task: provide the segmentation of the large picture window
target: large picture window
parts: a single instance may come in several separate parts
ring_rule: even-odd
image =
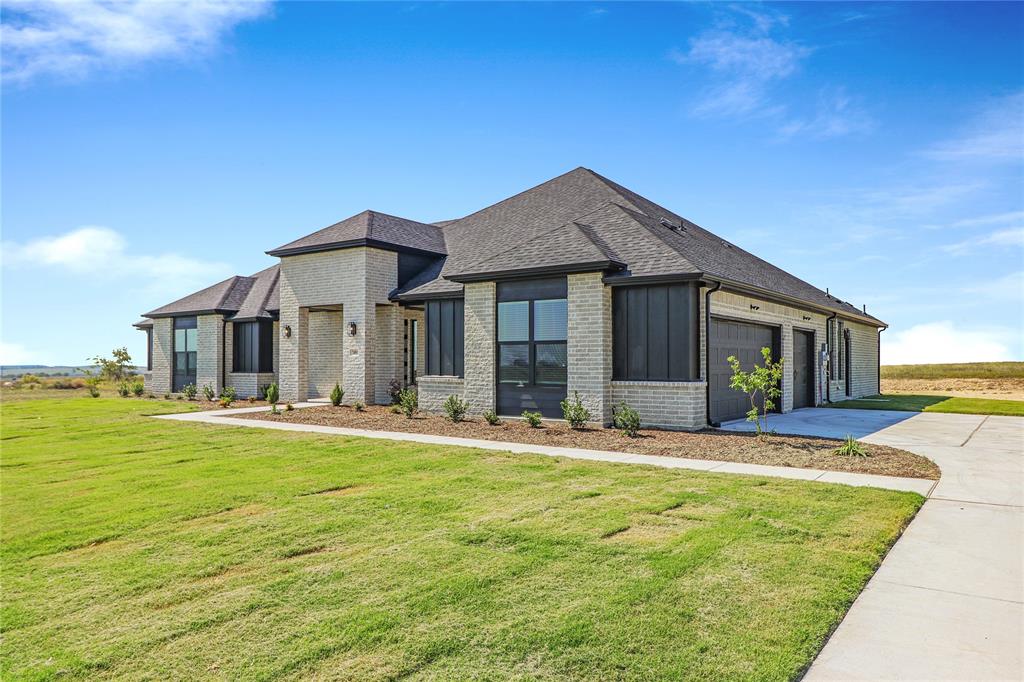
[[[273,371],[273,331],[272,322],[268,321],[233,322],[232,342],[233,348],[233,373],[268,373]]]
[[[565,298],[498,302],[499,383],[503,384],[551,386],[565,386],[567,382],[567,300]]]
[[[457,376],[462,377],[464,373],[464,329],[464,305],[462,299],[446,299],[426,302],[426,313],[427,340],[426,347],[426,369],[427,375]]]
[[[697,287],[687,284],[618,287],[613,290],[613,380],[683,381],[699,381],[699,299]]]

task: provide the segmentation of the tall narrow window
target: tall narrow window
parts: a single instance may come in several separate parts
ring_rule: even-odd
[[[427,344],[426,370],[428,375],[463,376],[464,350],[463,336],[464,314],[463,299],[446,299],[442,300],[429,301],[426,306]]]
[[[844,323],[841,321],[837,321],[838,331],[836,337],[836,351],[837,359],[836,366],[838,370],[837,377],[842,380],[845,376],[845,337]]]
[[[233,322],[232,338],[233,352],[233,372],[240,373],[267,373],[273,371],[273,330],[271,321],[255,321],[251,322]]]
[[[173,354],[173,390],[178,393],[187,385],[196,383],[197,373],[197,317],[176,317],[174,321]]]
[[[146,328],[147,342],[147,371],[152,371],[153,345],[153,332],[152,328]]]

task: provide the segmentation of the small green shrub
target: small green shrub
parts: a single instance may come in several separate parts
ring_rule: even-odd
[[[842,456],[868,457],[869,453],[864,448],[853,436],[848,434],[843,443],[832,451],[833,455]]]
[[[458,396],[453,394],[448,397],[443,404],[443,409],[448,419],[456,423],[461,422],[465,417],[468,407],[466,402]]]
[[[291,411],[295,410],[293,404],[289,402],[290,403],[286,403],[285,410],[287,411]]]
[[[194,400],[197,395],[197,389],[195,385],[190,383],[182,389],[182,395],[189,400]]]
[[[230,402],[234,402],[237,398],[237,393],[234,387],[226,386],[222,391],[219,398],[227,398]]]
[[[250,396],[246,399],[251,403],[255,403],[257,401],[257,397],[255,396]]]
[[[356,412],[361,412],[365,410],[365,403],[357,400],[353,402],[352,406]]]
[[[131,385],[131,390],[133,394],[137,397],[141,397],[145,391],[144,383],[139,380],[135,380]]]
[[[613,426],[627,436],[633,438],[638,437],[641,424],[641,418],[639,412],[631,407],[625,401],[621,401],[619,406],[613,409]]]
[[[184,400],[185,397],[181,394],[177,394],[176,397],[177,400],[180,401]]]
[[[264,391],[264,395],[267,402],[274,406],[276,412],[276,405],[279,400],[279,388],[277,382],[272,382],[271,384],[267,385]]]
[[[524,410],[521,416],[524,421],[532,428],[540,428],[542,424],[542,415],[538,412],[531,412],[527,410]]]
[[[221,407],[226,408],[230,407],[232,403],[231,399],[227,397],[221,397],[218,402]]]
[[[333,406],[336,407],[340,406],[344,395],[344,391],[337,382],[336,383],[330,394],[330,399]]]
[[[412,418],[418,411],[418,396],[416,390],[410,387],[400,391],[399,395],[398,404],[403,414],[408,418]]]
[[[591,418],[591,414],[582,403],[578,391],[573,391],[573,400],[565,399],[560,404],[563,412],[563,416],[571,428],[576,429],[583,428]]]
[[[205,384],[202,388],[202,393],[205,400],[209,402],[213,402],[216,396],[214,389],[210,384]]]
[[[402,414],[402,407],[397,404],[393,404],[395,405],[390,406],[390,412],[393,414]]]
[[[163,399],[167,400],[171,400],[171,395],[170,393],[166,393],[163,395]]]
[[[391,404],[398,404],[400,395],[403,389],[402,383],[397,378],[393,378],[389,383],[388,392]]]
[[[100,392],[97,386],[93,385],[88,385],[88,389],[90,397],[95,398],[100,397]]]
[[[130,388],[127,382],[121,382],[118,386],[117,392],[120,397],[125,398],[129,396],[130,392]]]
[[[500,420],[498,416],[494,410],[488,409],[482,415],[484,419],[489,425],[494,426],[500,424]]]
[[[154,399],[156,398],[155,394],[151,393],[147,393],[146,398],[149,399]]]

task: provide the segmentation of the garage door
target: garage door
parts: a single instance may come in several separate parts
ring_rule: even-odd
[[[711,323],[709,376],[710,380],[711,420],[718,423],[744,417],[750,406],[748,397],[743,393],[730,388],[731,370],[727,361],[730,356],[736,356],[744,370],[750,370],[755,363],[762,364],[761,347],[772,348],[773,360],[778,358],[775,328],[763,325],[712,318]]]
[[[814,387],[815,383],[814,362],[815,351],[814,346],[814,335],[810,332],[794,330],[793,337],[793,377],[794,381],[793,392],[793,409],[814,406]]]

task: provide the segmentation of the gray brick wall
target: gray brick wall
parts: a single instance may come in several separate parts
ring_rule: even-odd
[[[602,283],[602,273],[582,273],[568,275],[568,339],[567,343],[568,373],[567,395],[571,397],[576,390],[595,421],[606,425],[611,419],[612,335],[611,289]]]
[[[643,426],[682,430],[696,430],[706,426],[706,417],[705,404],[706,390],[704,382],[658,382],[636,381],[613,381],[610,386],[611,390],[611,398],[617,407],[622,400],[639,412]]]
[[[329,396],[336,383],[340,384],[343,379],[343,335],[342,312],[334,310],[315,311],[309,311],[308,350],[309,363],[308,370],[308,397],[313,398],[325,398]]]
[[[200,390],[207,385],[213,387],[215,393],[219,395],[223,388],[223,381],[226,368],[224,362],[224,343],[225,323],[222,315],[199,315],[197,319],[197,374],[196,385]]]
[[[155,318],[153,322],[153,342],[152,369],[146,382],[147,390],[157,395],[161,395],[171,392],[172,384],[173,318]]]
[[[464,398],[465,391],[463,379],[449,376],[422,376],[418,385],[418,399],[420,410],[431,413],[439,413],[443,411],[442,405],[450,395],[457,395]]]
[[[403,316],[402,311],[396,303],[389,305],[378,305],[375,312],[376,318],[375,369],[375,401],[379,404],[390,404],[389,386],[392,379],[403,381]]]
[[[478,415],[495,407],[495,330],[496,286],[494,282],[475,282],[466,284],[464,288],[464,398],[467,402],[471,414]]]

